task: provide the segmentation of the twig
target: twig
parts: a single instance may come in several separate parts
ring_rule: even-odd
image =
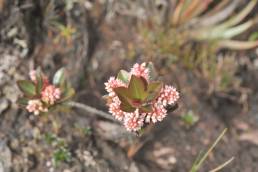
[[[68,102],[68,105],[75,108],[81,109],[88,112],[92,114],[95,114],[101,117],[112,121],[117,123],[118,121],[114,119],[111,115],[105,112],[90,106],[88,106],[88,105],[77,102],[76,102],[70,101],[72,102]]]

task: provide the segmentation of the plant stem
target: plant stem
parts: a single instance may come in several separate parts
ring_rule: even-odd
[[[117,123],[118,121],[114,119],[111,115],[105,112],[95,108],[88,105],[77,102],[72,101],[67,103],[68,105],[68,106],[84,110],[85,111],[90,113],[88,114],[95,114],[101,117],[112,121]]]

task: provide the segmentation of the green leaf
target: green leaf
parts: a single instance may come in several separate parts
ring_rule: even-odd
[[[19,97],[16,103],[21,106],[27,106],[29,99],[27,98],[21,97],[20,99]]]
[[[117,80],[118,79],[125,83],[126,85],[129,81],[130,75],[127,71],[123,70],[120,70],[117,76]]]
[[[54,152],[53,157],[54,162],[54,166],[58,166],[60,162],[69,162],[71,159],[71,154],[69,150],[65,147],[59,146],[57,150]]]
[[[132,75],[130,80],[128,88],[129,94],[132,98],[132,99],[136,99],[143,100],[146,98],[147,94],[146,92],[147,88],[147,82],[144,78],[135,76],[136,75]]]
[[[46,133],[44,136],[44,138],[47,143],[48,144],[52,144],[55,140],[56,142],[57,138],[54,134],[50,133]]]
[[[53,80],[53,84],[59,86],[63,84],[64,84],[65,78],[64,72],[64,68],[60,68],[54,75]]]
[[[26,96],[27,96],[31,97],[36,95],[36,88],[33,82],[28,80],[19,80],[21,81],[17,81],[17,84],[19,88],[25,95]]]
[[[36,88],[37,94],[40,94],[42,90],[43,86],[43,81],[44,83],[43,78],[43,76],[40,69],[38,68],[36,71],[36,80],[37,78]]]
[[[157,98],[158,97],[163,86],[163,83],[161,82],[153,82],[149,84],[148,87],[147,91],[148,95],[146,99],[147,103],[149,101],[151,101]]]
[[[194,125],[197,121],[198,123],[199,118],[193,111],[189,110],[189,111],[181,116],[181,118],[185,124],[186,124],[190,126]]]
[[[256,41],[258,38],[258,31],[256,32],[251,33],[251,35],[250,35],[248,40],[251,41]]]
[[[73,97],[75,94],[75,90],[72,88],[70,87],[68,88],[64,91],[60,100],[59,99],[59,103],[66,101]]]
[[[157,77],[158,76],[154,66],[152,62],[149,62],[147,65],[147,67],[149,71],[149,77],[151,81],[155,80]]]

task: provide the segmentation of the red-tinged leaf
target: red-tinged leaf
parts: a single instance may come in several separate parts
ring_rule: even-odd
[[[133,106],[130,100],[130,96],[131,97],[128,91],[128,88],[124,87],[118,87],[113,89],[116,94],[121,102],[123,104],[127,106],[131,106],[131,107]]]
[[[63,85],[65,81],[64,68],[60,68],[54,75],[53,80],[53,84],[57,86]]]
[[[32,97],[36,95],[36,87],[32,81],[26,80],[19,80],[21,81],[17,81],[17,84],[19,88],[24,94],[25,96]]]
[[[123,83],[127,84],[128,83],[130,78],[130,74],[126,71],[124,70],[120,70],[117,76],[117,79],[121,80]]]
[[[121,110],[125,112],[133,112],[135,109],[132,104],[128,96],[129,96],[128,93],[128,89],[124,87],[117,87],[119,88],[115,88],[114,90],[116,94],[121,102],[120,107]]]
[[[157,98],[158,97],[163,86],[163,83],[161,82],[153,82],[149,84],[148,87],[147,91],[148,95],[145,101],[148,102],[153,100]]]
[[[144,84],[144,90],[146,91],[148,87],[148,82],[144,77],[140,77],[140,78]]]
[[[129,104],[122,102],[120,105],[120,109],[125,112],[134,112],[136,108],[133,107]]]
[[[146,98],[147,94],[146,92],[147,88],[147,82],[145,82],[146,80],[144,78],[135,76],[136,75],[132,75],[130,80],[128,88],[129,94],[132,98],[133,99],[137,99],[144,100]]]
[[[131,103],[134,107],[140,107],[142,105],[142,101],[139,99],[133,99],[132,98]]]

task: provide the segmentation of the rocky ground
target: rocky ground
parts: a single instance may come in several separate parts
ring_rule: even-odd
[[[48,171],[67,172],[78,172],[82,171],[91,172],[182,172],[189,171],[195,159],[201,151],[205,151],[215,140],[225,127],[228,131],[200,170],[207,171],[216,167],[234,156],[234,161],[221,171],[234,172],[253,172],[258,171],[258,89],[257,85],[258,81],[257,53],[253,50],[248,52],[241,52],[237,54],[239,61],[242,65],[238,73],[242,81],[243,90],[240,95],[231,94],[227,95],[206,95],[207,83],[196,75],[179,64],[171,64],[163,59],[151,59],[166,83],[174,84],[179,90],[181,97],[179,103],[179,108],[168,116],[164,121],[147,129],[145,133],[140,137],[128,132],[120,125],[94,115],[90,116],[86,112],[76,109],[67,109],[63,111],[50,113],[46,116],[34,116],[18,107],[16,101],[20,93],[16,85],[17,80],[27,78],[29,70],[39,66],[50,76],[61,66],[66,67],[67,73],[77,93],[73,99],[102,110],[108,111],[101,96],[105,94],[103,83],[120,69],[128,69],[135,63],[150,59],[141,55],[141,50],[131,58],[130,48],[140,42],[133,26],[134,18],[129,18],[111,13],[107,13],[107,22],[101,19],[102,13],[84,10],[91,7],[77,7],[68,14],[63,14],[63,4],[55,7],[58,12],[58,17],[76,27],[76,34],[71,37],[59,37],[51,28],[49,21],[53,16],[49,15],[44,17],[37,15],[44,4],[42,0],[36,6],[28,0],[23,2],[11,1],[5,4],[1,12],[0,25],[1,32],[0,43],[0,171],[29,172],[44,172]],[[200,120],[189,126],[181,119],[180,115],[189,111],[193,110]],[[37,16],[35,20],[30,18],[34,15]],[[102,4],[95,8],[103,8]],[[37,22],[44,23],[41,27]],[[65,20],[62,16],[66,16]]]

